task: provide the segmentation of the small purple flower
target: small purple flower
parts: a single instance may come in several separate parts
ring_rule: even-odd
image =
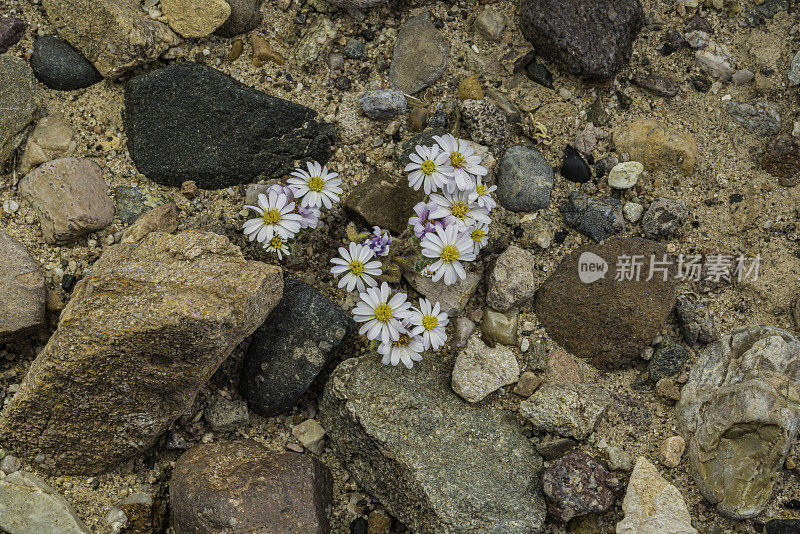
[[[311,229],[315,229],[319,222],[321,215],[321,209],[314,207],[308,207],[298,206],[298,212],[303,219],[300,221],[301,229],[307,228]]]
[[[413,216],[409,219],[409,223],[413,228],[415,236],[421,240],[426,234],[435,231],[435,225],[434,221],[430,220],[430,215],[438,206],[434,203],[430,202],[426,204],[425,202],[420,202],[413,208],[417,216]]]
[[[389,252],[389,247],[392,242],[392,238],[387,230],[383,230],[377,226],[373,226],[373,233],[363,244],[370,248],[378,256],[387,256]]]

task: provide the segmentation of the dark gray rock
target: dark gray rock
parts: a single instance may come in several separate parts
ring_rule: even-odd
[[[264,416],[274,415],[290,410],[332,358],[352,326],[351,316],[329,300],[316,290],[296,280],[286,279],[283,297],[264,323],[254,334],[244,362],[239,389],[251,409]]]
[[[771,519],[765,526],[765,534],[797,534],[800,530],[800,519]]]
[[[442,76],[446,70],[450,46],[449,40],[436,29],[430,19],[430,12],[427,11],[406,21],[400,28],[394,48],[392,60],[390,67],[390,84],[392,88],[408,94],[416,94],[429,86]]]
[[[305,534],[327,534],[331,531],[329,517],[333,504],[332,477],[328,468],[313,456],[288,452],[276,453],[253,441],[220,442],[196,446],[182,455],[175,465],[169,485],[169,490],[175,530],[182,533],[225,534],[233,532],[259,532]]]
[[[33,72],[23,59],[10,55],[2,54],[0,58],[0,103],[0,148],[0,166],[6,161],[26,137],[29,126],[39,106],[37,85]]]
[[[629,62],[632,49],[632,44],[645,22],[645,17],[639,0],[578,0],[567,2],[560,0],[523,0],[521,7],[521,19],[520,26],[523,34],[534,46],[538,55],[559,65],[569,72],[590,79],[610,79]]]
[[[650,239],[657,239],[672,236],[678,229],[688,213],[686,205],[684,201],[678,199],[658,198],[650,204],[643,217],[642,222],[644,232],[646,237]]]
[[[52,35],[45,35],[35,40],[33,53],[31,57],[31,65],[38,80],[50,89],[66,91],[81,89],[95,84],[101,81],[103,77],[89,60],[79,51],[67,42]]]
[[[259,10],[262,0],[225,0],[231,6],[231,13],[227,20],[214,33],[219,36],[224,37],[232,37],[249,32],[257,27],[261,20],[261,16]]]
[[[652,358],[649,363],[648,370],[652,382],[656,383],[663,378],[670,378],[675,376],[681,372],[690,355],[688,349],[673,339],[667,337],[657,347]]]
[[[194,180],[199,188],[217,189],[284,175],[294,169],[294,160],[315,160],[325,164],[330,156],[334,135],[334,126],[320,124],[313,120],[317,113],[304,106],[268,95],[241,83],[213,68],[191,62],[182,62],[131,78],[125,86],[125,110],[123,116],[129,151],[138,170],[152,180],[165,185],[179,186],[183,181]]]
[[[756,102],[752,104],[748,102],[737,102],[733,101],[727,103],[726,108],[733,118],[744,128],[755,135],[770,136],[778,134],[781,129],[781,124],[780,106],[774,102],[764,101]]]
[[[713,318],[707,308],[692,294],[687,293],[677,296],[675,309],[676,316],[684,341],[692,346],[697,343],[706,344],[716,341],[718,335],[714,323]]]
[[[679,85],[677,81],[669,77],[656,74],[643,74],[633,77],[633,83],[643,89],[653,94],[666,98],[671,98],[676,96],[679,91]]]
[[[403,167],[409,163],[409,155],[414,152],[417,145],[430,146],[435,145],[436,141],[432,138],[435,136],[443,136],[447,134],[447,130],[442,127],[431,127],[416,135],[400,142],[396,146],[394,156],[396,162]]]
[[[227,399],[218,395],[214,395],[208,400],[204,414],[204,418],[214,432],[229,432],[249,422],[249,414],[247,409],[247,405],[244,401]]]
[[[361,59],[364,53],[365,49],[365,45],[363,42],[356,39],[348,39],[347,43],[344,49],[344,54],[346,58],[353,59]]]
[[[542,460],[509,413],[479,405],[468,405],[451,390],[449,382],[452,359],[425,358],[411,369],[398,373],[396,369],[381,364],[379,355],[368,354],[362,357],[345,360],[329,378],[320,408],[321,419],[330,439],[330,448],[360,486],[378,500],[413,532],[420,534],[539,532],[544,525],[545,507],[538,481]]]
[[[570,195],[567,203],[560,208],[566,224],[598,242],[602,241],[615,234],[623,231],[625,227],[622,206],[618,199],[607,197],[599,200],[588,197],[577,191],[573,191]]]
[[[591,456],[580,450],[574,450],[567,453],[552,465],[544,470],[542,478],[543,490],[547,500],[548,513],[560,522],[565,524],[573,518],[592,513],[602,513],[613,505],[615,498],[615,491],[620,484],[600,463]]]
[[[395,117],[406,112],[407,108],[407,102],[405,97],[402,92],[391,90],[375,90],[363,93],[359,98],[359,103],[365,115],[373,119],[386,119]]]
[[[500,160],[497,172],[497,195],[499,203],[508,210],[519,212],[529,212],[546,208],[549,204],[551,192],[554,181],[553,169],[541,153],[533,146],[521,144],[507,148]]]
[[[0,54],[5,53],[9,48],[17,43],[24,34],[27,27],[27,23],[19,18],[11,17],[0,17]]]

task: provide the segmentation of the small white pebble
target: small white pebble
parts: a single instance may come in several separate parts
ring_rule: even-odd
[[[18,211],[19,207],[19,203],[14,200],[6,200],[3,204],[3,211],[7,212],[8,213],[14,213]]]
[[[528,338],[523,338],[523,339],[520,344],[520,351],[524,353],[528,350],[530,346],[530,342]]]

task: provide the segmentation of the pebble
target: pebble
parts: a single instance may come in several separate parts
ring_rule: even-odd
[[[203,416],[206,421],[214,432],[231,432],[240,427],[247,425],[250,420],[246,402],[239,400],[233,400],[227,399],[218,395],[214,395],[208,401]]]
[[[625,219],[632,223],[638,222],[642,217],[644,211],[644,207],[640,204],[635,202],[626,202],[623,206],[623,212]]]
[[[362,58],[364,54],[365,50],[365,44],[361,41],[355,39],[349,38],[344,49],[344,56],[347,58],[357,60]]]
[[[631,160],[643,163],[646,170],[656,170],[668,165],[678,167],[684,174],[689,175],[693,172],[696,158],[698,151],[694,138],[689,134],[668,129],[653,119],[639,119],[632,122],[623,124],[615,129],[613,133],[613,141],[618,153],[627,153]]]
[[[181,183],[181,192],[185,198],[191,200],[197,197],[200,193],[200,192],[195,182],[190,180],[188,180]]]
[[[774,138],[768,142],[760,161],[762,168],[774,176],[778,177],[779,184],[785,187],[792,187],[797,185],[800,181],[800,142],[796,137],[786,134],[781,134]]]
[[[490,41],[500,41],[504,30],[506,26],[506,21],[504,16],[491,7],[486,7],[476,16],[474,24],[475,29]]]
[[[487,279],[487,292],[486,301],[487,305],[498,311],[503,312],[519,307],[524,304],[533,297],[536,287],[535,282],[536,274],[535,263],[533,255],[524,249],[511,245],[497,257]]]
[[[458,98],[461,100],[466,100],[470,99],[481,100],[484,98],[484,93],[479,80],[476,75],[471,75],[462,79],[458,88]]]
[[[531,145],[518,144],[507,148],[500,159],[497,170],[497,197],[500,204],[508,210],[516,212],[530,212],[540,210],[548,207],[554,182],[554,176],[553,169],[541,153]]]
[[[554,236],[554,232],[550,224],[542,218],[530,218],[527,214],[523,219],[519,226],[522,230],[523,234],[519,237],[517,241],[522,247],[529,248],[537,247],[543,249],[549,248],[552,243]]]
[[[31,66],[38,80],[50,89],[69,91],[85,88],[100,82],[103,78],[93,64],[69,43],[50,34],[36,39],[31,60]]]
[[[407,102],[403,92],[392,90],[375,90],[363,93],[359,98],[359,103],[363,111],[369,118],[376,119],[389,119],[405,113],[407,109]]]
[[[6,455],[0,462],[0,469],[4,474],[8,475],[17,471],[21,468],[21,460],[13,455]]]
[[[583,158],[579,151],[570,145],[566,145],[564,149],[564,153],[560,170],[560,174],[568,180],[577,183],[585,183],[592,179],[591,169]]]
[[[415,191],[408,187],[408,181],[405,176],[394,173],[390,174],[382,171],[375,171],[364,181],[352,189],[350,193],[344,200],[344,209],[366,223],[368,227],[378,226],[387,229],[395,235],[402,233],[408,226],[409,213],[413,213],[413,208],[416,204],[424,199],[424,190]],[[403,157],[403,167],[409,159]],[[448,290],[454,286],[446,286]],[[435,285],[441,288],[441,283]]]
[[[253,30],[258,26],[261,20],[260,8],[263,0],[225,0],[230,6],[230,17],[213,33],[221,37],[229,38],[244,34]]]
[[[304,448],[315,454],[320,455],[324,452],[326,431],[315,419],[308,419],[297,425],[292,428],[292,435],[300,441]]]
[[[633,83],[643,89],[655,95],[667,98],[675,97],[679,91],[679,85],[677,81],[669,77],[657,74],[645,74],[643,75],[636,75],[633,79]]]
[[[25,175],[37,166],[52,160],[74,154],[77,148],[77,135],[70,122],[62,116],[56,115],[48,115],[39,120],[28,139],[18,168],[20,174]]]
[[[612,197],[607,197],[599,199],[591,198],[577,191],[573,191],[570,195],[568,200],[560,209],[567,225],[590,237],[596,241],[600,242],[617,233],[623,231],[625,227],[624,218],[620,201]]]
[[[717,43],[713,41],[709,41],[707,45],[702,49],[695,51],[695,57],[701,68],[713,76],[719,78],[723,81],[730,81],[735,71],[736,59],[726,46]],[[692,44],[691,40],[687,40]]]
[[[660,454],[659,459],[663,466],[670,468],[674,468],[680,465],[681,459],[686,446],[686,442],[684,438],[676,435],[668,438],[663,441],[660,448]]]
[[[0,93],[0,109],[4,110],[0,118],[0,166],[4,163],[22,142],[27,134],[27,129],[39,107],[38,91],[35,77],[25,60],[8,54],[1,54],[0,59],[0,78],[3,82],[3,89]]]
[[[620,190],[626,190],[635,186],[644,170],[643,164],[635,161],[627,161],[616,165],[610,172],[608,178],[608,183],[610,187]]]
[[[610,394],[605,390],[593,384],[575,383],[558,384],[546,381],[526,400],[519,405],[519,413],[531,422],[535,430],[572,438],[582,441],[592,434],[612,401]]]
[[[739,86],[744,85],[748,83],[753,80],[755,75],[752,71],[746,69],[742,69],[735,72],[732,76],[732,80],[735,85]]]
[[[508,129],[508,123],[505,115],[495,105],[490,99],[485,98],[481,100],[460,100],[459,107],[461,118],[461,123],[465,133],[476,143],[489,146],[496,152],[505,148]]]
[[[688,212],[685,202],[679,199],[671,199],[662,197],[655,200],[651,203],[644,215],[642,223],[645,235],[650,239],[668,238],[674,234],[687,216]]]
[[[732,101],[727,103],[726,108],[738,123],[748,131],[756,135],[767,136],[777,135],[781,129],[781,119],[780,108],[777,103],[766,101],[760,101],[753,104],[746,102],[738,102]]]
[[[314,64],[321,54],[337,36],[338,32],[334,23],[326,16],[320,14],[308,27],[300,40],[294,49],[296,59],[301,66],[306,69],[310,68]]]
[[[19,18],[13,17],[0,17],[0,54],[4,53],[21,39],[27,28],[27,23]]]
[[[677,321],[681,331],[684,341],[690,345],[693,345],[697,343],[706,344],[716,341],[718,337],[713,318],[707,309],[697,297],[689,293],[685,293],[677,297],[675,310]]]
[[[601,513],[613,506],[615,499],[615,491],[618,481],[594,458],[582,451],[575,450],[568,452],[551,466],[545,468],[542,477],[542,489],[547,500],[548,514],[563,524],[576,517],[591,513]]]
[[[3,211],[6,213],[12,214],[17,212],[19,208],[19,203],[12,199],[10,199],[3,202]]]
[[[252,60],[254,67],[260,67],[269,61],[281,66],[285,63],[285,59],[281,54],[274,50],[267,39],[258,32],[252,32],[251,37],[251,42],[253,53]]]
[[[368,534],[368,524],[366,519],[362,517],[358,517],[350,523],[350,534]]]
[[[490,343],[498,343],[509,346],[517,345],[517,339],[518,319],[519,311],[514,308],[504,313],[492,309],[487,307],[484,311],[484,315],[480,325],[484,340]]]
[[[34,474],[23,471],[16,471],[0,479],[0,508],[4,509],[0,521],[0,529],[9,532],[25,534],[32,533],[87,534],[91,532],[78,516],[73,507],[63,496]]]
[[[450,46],[449,40],[437,30],[431,20],[430,11],[426,11],[404,22],[398,33],[393,52],[389,76],[391,88],[407,94],[416,94],[431,85],[443,75],[446,69]]]
[[[211,34],[226,22],[231,14],[231,7],[226,0],[160,0],[161,9],[167,22],[172,29],[185,38],[196,38],[205,37]]]
[[[617,471],[630,472],[634,466],[631,455],[619,447],[615,446],[610,446],[605,449],[609,468],[613,471]]]
[[[416,132],[420,132],[424,130],[430,117],[430,113],[427,109],[419,107],[414,107],[409,114],[408,120],[408,124],[411,129]]]
[[[792,86],[800,85],[800,50],[794,56],[790,65],[788,76],[789,81]]]
[[[140,242],[149,234],[156,231],[170,233],[174,232],[177,228],[179,224],[179,219],[177,205],[173,202],[169,202],[144,213],[128,228],[123,232],[119,242],[124,243]]]
[[[526,398],[530,397],[543,382],[544,381],[531,371],[525,371],[520,376],[514,388],[514,393]]]
[[[589,122],[582,132],[577,135],[575,141],[575,148],[580,152],[584,154],[589,155],[593,153],[597,146],[598,140],[606,138],[611,134]]]
[[[520,372],[518,363],[513,351],[509,348],[498,344],[493,347],[488,346],[476,336],[472,336],[469,340],[465,349],[459,352],[456,358],[452,373],[451,384],[454,391],[468,402],[474,403],[480,401],[503,386],[509,385],[518,381]]]

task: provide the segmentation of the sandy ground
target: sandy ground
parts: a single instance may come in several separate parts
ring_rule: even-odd
[[[515,59],[531,49],[516,27],[516,4],[503,1],[491,4],[511,20],[502,42],[488,42],[471,28],[478,4],[436,2],[425,6],[446,22],[442,31],[451,42],[450,65],[445,75],[421,96],[435,103],[455,102],[458,83],[466,75],[477,74],[484,86],[496,85],[522,109],[547,126],[554,143],[540,148],[552,165],[559,166],[561,150],[586,126],[586,111],[597,94],[603,94],[611,119],[607,129],[637,118],[650,117],[693,135],[700,150],[696,170],[689,178],[668,169],[646,174],[637,190],[622,195],[623,200],[635,194],[645,205],[658,196],[684,199],[691,213],[679,232],[667,242],[679,253],[734,251],[762,258],[760,279],[702,295],[722,332],[747,324],[771,324],[796,332],[791,313],[800,269],[797,243],[798,187],[785,188],[756,164],[765,141],[741,128],[724,109],[725,100],[746,101],[767,98],[781,105],[784,129],[790,131],[798,113],[798,90],[787,86],[785,72],[798,45],[797,14],[781,13],[761,28],[740,27],[741,17],[711,8],[702,11],[715,29],[715,39],[729,46],[746,69],[773,69],[770,92],[759,96],[751,84],[739,87],[727,83],[717,94],[696,92],[688,79],[699,72],[691,51],[685,49],[665,58],[658,51],[668,30],[682,28],[689,18],[678,16],[671,1],[644,0],[645,10],[651,23],[636,42],[631,65],[620,73],[613,87],[590,86],[553,68],[555,90],[547,89],[509,71]],[[360,62],[347,60],[341,72],[331,74],[323,57],[308,71],[296,66],[291,45],[297,40],[292,19],[298,11],[307,12],[311,21],[318,13],[293,1],[288,11],[267,0],[260,30],[288,60],[287,65],[253,67],[248,37],[243,55],[234,62],[226,61],[233,39],[210,38],[183,42],[177,56],[206,63],[272,95],[297,101],[318,110],[323,120],[332,122],[343,97],[358,95],[367,87],[388,86],[388,64],[398,25],[421,7],[404,3],[368,11],[363,23],[342,12],[331,15],[340,36],[330,47],[340,52],[347,38],[368,27],[377,33]],[[176,201],[181,211],[181,229],[197,228],[222,233],[243,247],[247,258],[275,261],[241,235],[245,186],[203,193],[201,199],[189,202],[178,189],[159,186],[137,173],[128,154],[122,125],[123,85],[106,80],[87,89],[69,93],[43,90],[45,112],[64,114],[80,135],[79,153],[101,164],[110,190],[119,185],[136,185]],[[87,477],[47,477],[70,501],[94,532],[108,532],[103,519],[114,504],[144,484],[167,480],[178,452],[158,448],[99,478],[96,489]],[[654,420],[645,436],[603,424],[584,449],[602,458],[601,440],[655,461],[660,441],[677,433],[674,408],[658,400],[652,390],[638,391],[630,387],[646,364],[642,362],[634,369],[604,373],[585,366],[591,380],[646,403]],[[120,222],[71,246],[45,245],[31,209],[23,203],[17,214],[0,213],[0,228],[19,238],[43,266],[52,291],[59,292],[55,268],[80,276],[90,269],[111,236],[125,227]],[[186,419],[196,440],[251,437],[278,451],[293,441],[291,426],[314,414],[320,387],[313,387],[293,413],[267,419],[251,414],[251,424],[228,436],[210,434],[199,417],[205,395],[222,388],[235,396],[235,383],[229,377],[242,353],[239,349],[201,394]],[[770,518],[792,515],[780,503],[800,495],[797,471],[783,470],[770,507],[756,520],[737,522],[724,519],[700,497],[684,463],[674,470],[659,469],[684,494],[699,532],[718,524],[726,532],[755,532]],[[345,194],[375,167],[401,171],[391,158],[394,147],[389,124],[360,117],[363,136],[356,144],[337,146],[331,164],[344,178]],[[346,293],[337,289],[324,265],[335,252],[326,242],[305,238],[291,264],[294,274],[342,304]],[[334,472],[336,505],[333,514],[334,533],[344,533],[354,517],[381,506],[352,482],[330,452],[322,456]],[[670,100],[652,96],[627,83],[632,74],[649,70],[672,76],[681,82],[681,96]],[[37,351],[46,341],[46,335],[31,346],[13,347],[0,366],[0,384],[19,384]],[[540,283],[563,256],[588,239],[571,230],[563,243],[535,251]],[[0,0],[0,15],[12,11],[47,34],[50,30],[42,7],[28,0]],[[529,309],[521,315],[521,330],[529,332],[530,350],[520,361],[529,362],[553,347]],[[499,209],[493,213],[492,250],[502,250],[520,216]],[[550,208],[539,213],[559,230],[565,228],[557,209],[576,186],[557,176]],[[623,514],[618,506],[603,515],[585,520],[569,530],[577,532],[610,532]],[[335,240],[344,240],[345,216],[335,208],[322,230]],[[0,202],[17,198],[13,175],[0,180]],[[515,410],[521,398],[509,393],[492,396],[487,402]],[[346,94],[332,86],[334,77],[347,74],[354,84]],[[628,111],[621,110],[613,93],[617,88],[634,100]],[[8,53],[21,55],[33,47],[30,33]],[[609,140],[601,141],[594,155],[598,159],[613,151]],[[350,341],[347,354],[365,350],[362,341]],[[629,224],[625,235],[641,235],[641,225]],[[752,2],[726,2],[746,11],[753,8]],[[467,310],[481,307],[482,287]],[[514,127],[509,144],[526,138]],[[733,193],[744,195],[742,203],[732,204],[728,199]],[[474,265],[477,270],[492,260],[489,255]],[[563,87],[572,94],[566,101],[557,91]],[[562,532],[564,528],[548,524],[548,532]],[[411,136],[404,123],[399,126],[403,137]],[[36,464],[23,466],[38,473]]]

